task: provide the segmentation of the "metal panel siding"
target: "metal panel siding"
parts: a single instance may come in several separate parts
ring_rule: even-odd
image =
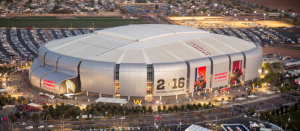
[[[48,50],[45,46],[41,46],[39,49],[38,53],[38,57],[41,62],[41,64],[42,62],[44,66],[45,60],[44,62],[44,57],[46,53]]]
[[[189,93],[192,93],[194,90],[195,77],[196,73],[195,70],[196,68],[206,66],[206,74],[205,78],[206,82],[206,89],[209,89],[210,85],[210,81],[211,69],[211,60],[210,62],[209,58],[202,58],[198,59],[190,60],[188,61],[190,65],[190,82],[188,86],[189,90]]]
[[[263,53],[261,47],[257,47],[257,48],[252,49],[248,51],[244,52],[246,56],[246,62],[245,77],[245,81],[248,81],[256,78],[259,77],[259,69],[261,69],[262,65],[262,59]]]
[[[72,78],[73,76],[58,72],[54,72],[46,74],[42,77],[41,82],[41,86],[42,86],[41,88],[43,89],[51,92],[60,94],[59,89],[60,83],[65,80]],[[55,82],[55,91],[50,90],[45,88],[44,86],[43,88],[44,84],[45,83],[47,83],[43,80],[49,80]]]
[[[80,58],[71,57],[69,56],[64,56],[64,55],[60,57],[58,61],[57,67],[57,71],[71,75],[74,77],[76,77],[78,74],[78,65],[81,60]]]
[[[120,73],[119,71],[120,76],[119,80],[120,90],[120,96],[133,96],[144,97],[146,96],[147,88],[147,65],[143,63],[139,64],[135,64],[121,63],[120,66]]]
[[[43,65],[37,57],[32,64],[29,70],[29,71],[28,75],[29,79],[30,80],[32,72],[37,68],[43,66]]]
[[[61,55],[57,53],[50,51],[46,54],[45,59],[45,65],[46,67],[52,69],[50,70],[56,71],[56,65],[58,60]]]
[[[84,91],[88,91],[96,93],[101,93],[106,94],[115,95],[114,78],[114,69],[110,67],[114,67],[115,63],[108,62],[104,62],[88,60],[84,60],[81,62],[80,69],[80,78],[82,86],[82,88]]]
[[[219,56],[211,57],[213,61],[213,67],[212,88],[228,85],[228,81],[229,75],[228,77],[229,67],[229,57],[226,55],[223,55]]]
[[[44,65],[43,67],[39,67],[37,68],[32,72],[30,80],[31,80],[31,84],[37,87],[40,87],[40,78],[45,74],[52,71],[53,70],[49,70],[51,69],[45,67]]]
[[[154,83],[153,96],[167,96],[185,94],[186,92],[186,86],[185,86],[187,78],[186,79],[187,73],[187,66],[185,62],[176,62],[172,63],[161,63],[153,64],[154,70]],[[171,81],[171,85],[173,82],[174,84],[173,79],[177,79],[177,83],[175,84],[179,85],[179,78],[184,78],[184,87],[182,88],[172,89],[168,89],[166,86],[164,90],[158,90],[157,86],[159,85],[158,80],[160,80],[160,79],[165,81],[165,84],[163,85],[168,85],[167,82],[167,81]],[[163,91],[165,92],[160,92]],[[178,91],[179,90],[181,91]]]

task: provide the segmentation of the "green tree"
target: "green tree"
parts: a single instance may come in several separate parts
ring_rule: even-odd
[[[173,110],[172,106],[168,106],[168,111],[174,112],[173,111]]]
[[[20,112],[16,112],[15,115],[16,118],[19,119],[21,118],[21,113]]]
[[[151,104],[148,108],[148,112],[150,113],[154,112],[153,111]]]
[[[32,118],[33,120],[33,121],[37,122],[39,119],[39,115],[36,113],[34,113]]]
[[[41,107],[45,110],[49,109],[48,108],[48,105],[46,104],[45,104]]]
[[[46,117],[47,120],[50,120],[51,116],[50,114],[47,114]]]
[[[98,112],[96,108],[94,108],[93,111],[94,111],[94,115],[96,115],[97,117],[98,113]]]
[[[15,115],[14,117],[13,113],[10,113],[8,116],[9,120],[11,121],[15,121]]]
[[[141,111],[141,106],[136,106],[135,109],[136,109],[136,113],[140,113]]]
[[[178,106],[176,105],[174,105],[173,108],[176,112],[179,110]]]
[[[161,106],[159,104],[158,108],[158,112],[161,112]]]
[[[157,5],[155,5],[155,9],[159,9],[159,6]]]
[[[183,111],[185,110],[185,106],[183,105],[181,105],[180,110]]]
[[[163,110],[166,111],[166,107],[167,106],[163,105]]]
[[[147,110],[146,106],[143,105],[142,108],[143,112],[145,112],[145,114]]]
[[[202,107],[201,103],[198,103],[198,107],[201,108]]]

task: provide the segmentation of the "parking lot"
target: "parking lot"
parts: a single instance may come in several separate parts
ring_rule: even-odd
[[[297,35],[300,33],[300,30],[295,28],[290,29],[278,28],[263,28],[257,27],[253,28],[219,28],[205,29],[214,33],[236,37],[249,41],[256,43],[257,45],[264,46],[275,45],[280,44],[295,45],[299,45],[300,41],[300,36]],[[292,33],[289,32],[294,32]]]
[[[38,50],[41,45],[48,42],[49,40],[58,39],[75,36],[90,33],[92,32],[92,30],[84,29],[71,29],[73,30],[65,29],[33,29],[27,28],[29,29],[1,29],[0,32],[0,63],[13,64],[20,62],[21,57],[19,56],[22,56],[22,62],[24,66],[26,62],[34,60],[37,56]],[[48,38],[47,36],[45,33],[48,33]]]

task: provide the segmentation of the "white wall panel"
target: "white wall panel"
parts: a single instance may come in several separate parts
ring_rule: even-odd
[[[57,66],[57,71],[71,75],[75,77],[78,75],[78,66],[81,60],[80,58],[77,58],[63,55],[59,58]]]
[[[120,96],[130,96],[145,97],[147,92],[147,68],[146,64],[135,64],[121,63],[120,66],[119,74],[120,74],[119,80],[120,90]]]
[[[57,53],[50,51],[46,54],[45,59],[45,66],[50,69],[54,71],[56,71],[56,65],[58,60],[61,55]]]
[[[51,72],[53,71],[48,68],[44,66],[36,68],[33,72],[32,72],[30,80],[31,80],[31,84],[35,86],[40,88],[41,81],[40,80],[43,75],[47,73]]]
[[[39,49],[38,53],[38,57],[42,64],[44,65],[44,61],[45,63],[44,58],[44,57],[46,53],[48,50],[45,46],[41,46]]]
[[[106,94],[115,95],[114,76],[114,71],[115,63],[108,62],[104,62],[87,60],[83,60],[80,65],[80,78],[83,91],[88,91],[96,93],[101,93]]]
[[[31,78],[31,75],[34,70],[39,67],[43,66],[43,65],[37,57],[32,64],[29,70],[28,76],[30,81]]]
[[[245,77],[245,81],[248,81],[259,77],[259,70],[261,69],[262,65],[262,58],[263,54],[262,49],[261,47],[257,47],[257,48],[252,49],[248,51],[246,51],[244,52],[246,57],[246,62]]]
[[[223,55],[219,56],[211,57],[211,58],[213,62],[213,69],[212,84],[212,88],[214,88],[222,86],[228,85],[228,81],[229,75],[228,77],[229,67],[229,57],[226,55]]]
[[[42,77],[41,82],[41,88],[47,91],[55,93],[60,94],[59,90],[59,86],[62,81],[72,78],[73,76],[66,74],[58,72],[52,72],[47,74],[46,74]],[[54,87],[49,86],[49,85],[53,85]],[[51,83],[52,81],[54,83]],[[50,80],[51,82],[49,82]]]

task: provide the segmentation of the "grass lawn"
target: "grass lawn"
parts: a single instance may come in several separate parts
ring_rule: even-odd
[[[288,121],[289,115],[290,117],[290,122],[298,129],[300,129],[300,111],[296,112],[296,111],[292,109],[289,114],[283,115],[281,116],[283,121],[287,123]]]
[[[132,24],[148,24],[148,22],[143,19],[123,19],[119,17],[102,17],[98,18],[96,17],[92,18],[88,18],[70,19],[58,19],[51,17],[49,18],[24,18],[16,19],[18,18],[6,19],[0,19],[0,27],[7,27],[8,25],[8,19],[9,21],[9,27],[25,28],[29,27],[42,28],[70,28],[72,22],[72,28],[92,28],[94,22],[94,27],[97,28],[105,28],[114,27]]]

